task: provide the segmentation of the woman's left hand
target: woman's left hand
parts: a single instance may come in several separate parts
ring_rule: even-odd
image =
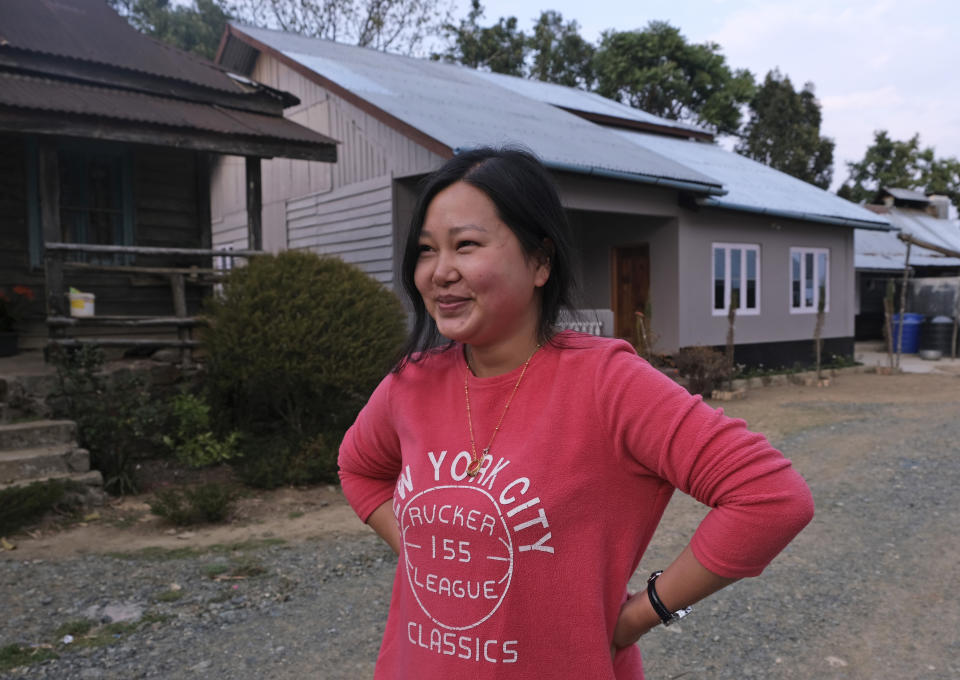
[[[610,653],[615,654],[617,650],[635,644],[640,637],[659,624],[659,618],[646,597],[645,590],[629,596],[622,606],[615,627]]]

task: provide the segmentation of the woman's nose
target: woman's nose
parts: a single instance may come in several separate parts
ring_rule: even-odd
[[[455,265],[454,258],[450,255],[441,252],[438,256],[432,278],[435,285],[445,285],[456,281],[459,277],[459,273]]]

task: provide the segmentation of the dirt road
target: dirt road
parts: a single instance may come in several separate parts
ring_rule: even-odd
[[[762,388],[723,408],[769,436],[791,459],[810,484],[818,507],[814,521],[760,578],[743,581],[702,603],[682,625],[656,630],[641,641],[649,680],[689,679],[952,680],[960,677],[960,543],[960,377],[935,375],[862,375],[843,375],[826,388],[791,386]],[[133,602],[152,612],[158,621],[129,634],[116,644],[83,652],[54,644],[59,659],[11,671],[2,677],[74,678],[370,678],[396,561],[349,512],[336,490],[323,489],[306,492],[286,491],[246,500],[235,524],[174,534],[127,504],[124,527],[100,521],[52,537],[16,537],[17,550],[0,554],[0,598],[7,609],[0,625],[0,644],[35,642],[99,602]],[[687,497],[675,497],[634,580],[639,590],[646,574],[668,562],[683,547],[705,510]],[[260,564],[260,575],[231,582],[212,579],[210,565],[242,559]],[[127,553],[150,544],[168,548],[167,559],[102,555],[121,546]],[[287,541],[248,544],[225,555],[210,545],[275,538]],[[173,582],[190,596],[166,601],[156,596]],[[197,549],[173,555],[169,547]]]

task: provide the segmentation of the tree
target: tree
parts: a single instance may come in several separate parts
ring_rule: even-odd
[[[277,29],[379,49],[411,53],[449,17],[448,0],[234,0],[194,0],[190,6],[176,5],[170,0],[106,0],[137,29],[172,45],[211,59],[215,56],[227,20],[233,19],[256,26]]]
[[[610,30],[603,33],[594,60],[598,93],[656,115],[709,127],[719,132],[733,134],[740,128],[740,107],[749,101],[755,88],[752,74],[745,70],[731,71],[716,43],[690,44],[678,29],[665,22],[653,21],[643,30],[620,32]]]
[[[539,19],[527,41],[528,48],[533,56],[528,75],[531,78],[573,87],[591,88],[595,78],[592,64],[595,48],[579,34],[579,25],[575,20],[564,23],[561,13],[552,10],[542,11]]]
[[[466,18],[457,25],[448,22],[443,27],[444,34],[449,44],[444,52],[431,54],[432,59],[462,64],[475,69],[482,69],[514,76],[523,76],[527,47],[527,40],[525,34],[517,28],[517,17],[500,18],[496,24],[488,27],[480,26],[479,21],[486,12],[479,0],[472,0],[471,9]]]
[[[767,74],[763,84],[757,89],[749,104],[750,116],[735,150],[741,154],[824,189],[831,184],[834,144],[833,140],[820,135],[821,109],[815,97],[813,83],[807,83],[800,92],[795,91],[789,77],[781,75],[777,69]]]
[[[926,190],[928,194],[936,194],[945,195],[949,197],[954,206],[960,209],[960,160],[954,157],[935,159],[931,164],[926,177]]]
[[[866,151],[861,162],[847,162],[849,177],[837,194],[854,202],[869,202],[875,199],[878,192],[884,187],[897,187],[917,190],[927,194],[939,194],[948,196],[955,205],[960,209],[960,160],[954,157],[937,158],[933,147],[922,147],[918,133],[906,141],[892,140],[886,130],[879,130],[874,133],[874,142]]]
[[[240,20],[254,25],[299,33],[306,36],[328,39],[382,50],[412,54],[419,48],[426,36],[434,33],[449,20],[449,0],[237,0],[235,15]]]
[[[191,6],[174,5],[168,0],[108,0],[109,4],[141,32],[166,43],[208,59],[214,59],[227,21],[231,16],[225,0],[195,0]]]

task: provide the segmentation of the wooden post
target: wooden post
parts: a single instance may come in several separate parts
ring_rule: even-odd
[[[899,319],[898,337],[896,349],[896,368],[899,369],[900,365],[900,357],[902,353],[902,347],[903,331],[905,323],[905,317],[906,291],[908,283],[909,273],[909,261],[912,243],[907,241],[907,245],[901,293]]]
[[[201,249],[212,249],[212,243],[211,204],[210,199],[211,163],[210,154],[205,152],[195,152],[197,203],[196,201],[197,223],[199,231],[199,244]]]
[[[951,351],[951,359],[957,359],[958,330],[958,324],[960,324],[960,280],[958,280],[957,288],[955,292],[954,311]]]
[[[261,161],[259,157],[247,156],[246,161],[246,201],[248,224],[248,248],[252,250],[262,250],[262,192]]]
[[[44,243],[61,241],[60,206],[60,185],[57,149],[51,140],[45,138],[38,146],[38,192],[40,220]],[[64,316],[66,312],[65,295],[63,280],[62,253],[47,254],[44,247],[46,275],[46,312],[48,316]]]
[[[183,274],[172,274],[170,278],[171,287],[173,298],[175,316],[182,319],[187,318],[187,309],[185,293],[185,283]],[[191,348],[183,343],[180,348],[180,354],[181,366],[184,368],[189,368],[192,362]],[[191,330],[186,326],[178,326],[177,331],[179,341],[190,340]]]

